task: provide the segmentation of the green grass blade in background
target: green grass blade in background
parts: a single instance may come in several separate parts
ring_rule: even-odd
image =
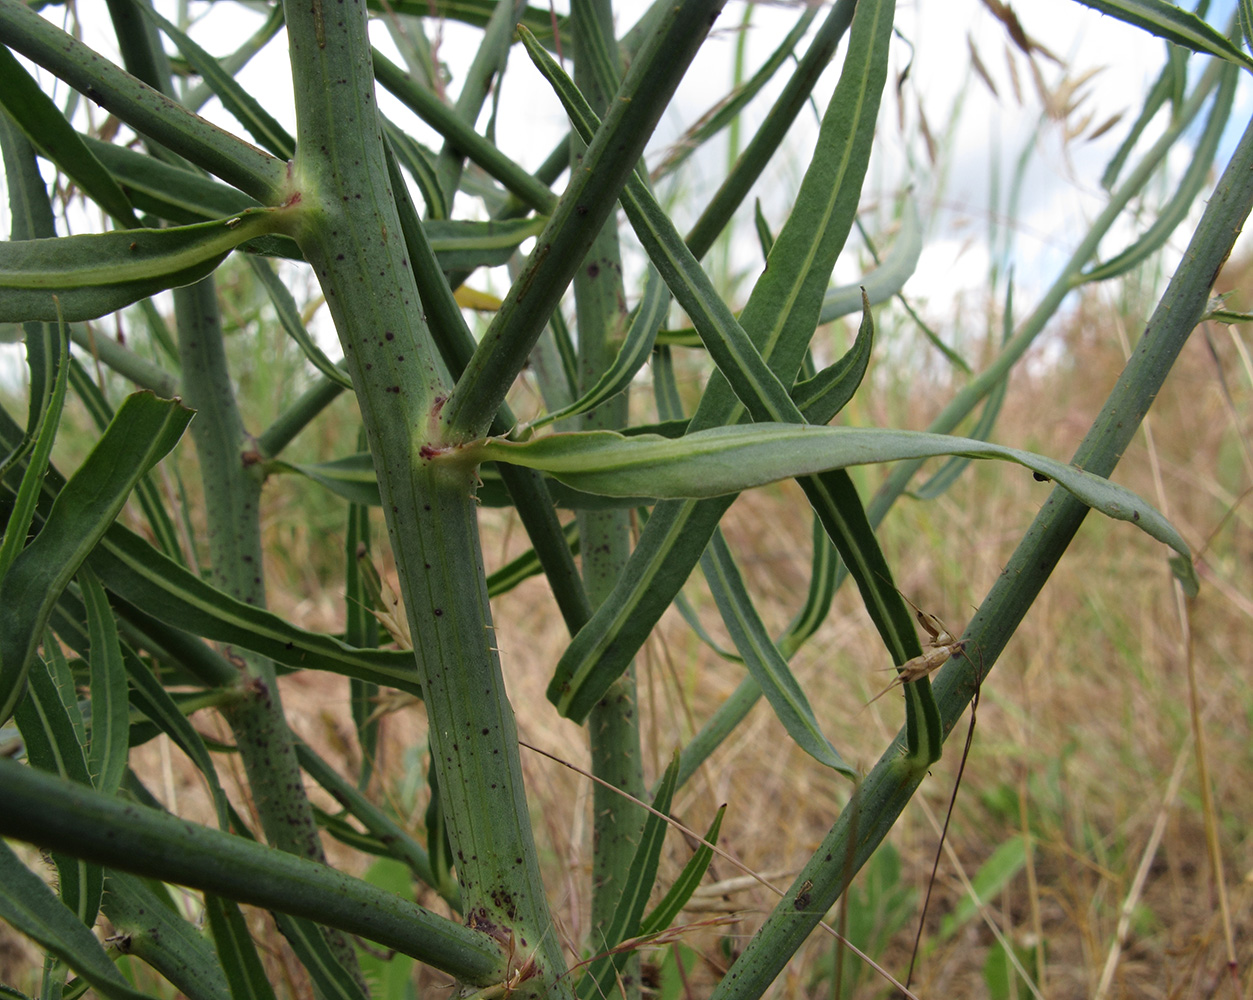
[[[729,549],[721,533],[716,532],[701,559],[701,564],[726,626],[749,671],[758,683],[784,729],[800,747],[821,763],[852,779],[858,775],[823,734],[804,693],[792,674],[786,660],[770,637],[753,604]]]
[[[1253,69],[1253,60],[1223,35],[1198,16],[1167,0],[1074,0],[1078,3],[1140,28],[1165,40],[1197,52],[1214,56],[1246,69]]]
[[[115,620],[104,589],[88,567],[81,567],[77,576],[86,609],[90,640],[91,700],[91,724],[88,762],[93,784],[100,791],[110,795],[118,791],[127,764],[129,745],[129,710],[127,677]]]
[[[91,152],[54,103],[7,48],[0,47],[0,103],[36,147],[121,225],[130,228],[139,225],[130,201],[109,172]]]
[[[222,966],[208,940],[171,906],[168,898],[163,900],[142,880],[126,873],[113,871],[108,874],[103,911],[122,938],[124,952],[141,960],[158,972],[190,1000],[233,1000]]]
[[[727,808],[725,804],[720,806],[711,825],[704,835],[702,842],[665,895],[651,911],[641,920],[638,932],[640,936],[652,935],[667,929],[679,915],[701,881],[713,858],[712,845],[716,845],[722,822]]]
[[[1224,69],[1207,123],[1192,152],[1188,167],[1178,182],[1175,193],[1157,213],[1153,223],[1136,241],[1115,256],[1084,271],[1079,280],[1090,282],[1107,280],[1126,273],[1143,263],[1164,244],[1186,218],[1198,196],[1207,183],[1220,140],[1228,124],[1240,75],[1237,67],[1228,64]]]
[[[42,880],[23,865],[8,845],[0,841],[0,918],[62,960],[107,1000],[152,1000],[152,998],[130,986],[110,959],[94,935],[56,896]]]
[[[0,243],[0,321],[58,320],[54,296],[59,299],[65,320],[92,320],[163,290],[195,282],[212,272],[233,249],[250,239],[279,231],[284,224],[284,212],[253,208],[229,219],[165,229],[141,229],[47,239]]]
[[[148,393],[136,393],[127,398],[101,439],[58,495],[39,534],[12,563],[0,585],[0,605],[7,610],[0,623],[0,720],[7,719],[23,690],[27,668],[57,600],[71,578],[117,516],[138,479],[174,446],[193,415],[177,401],[163,401]]]
[[[371,599],[366,592],[362,577],[362,565],[371,565],[371,537],[368,506],[350,503],[348,510],[345,550],[345,642],[359,648],[376,648],[379,644],[380,629],[378,620],[370,612]],[[363,790],[369,785],[378,755],[380,724],[374,713],[380,688],[377,684],[352,677],[350,681],[351,713],[361,755],[357,786]],[[358,432],[358,446],[364,446],[364,430]]]

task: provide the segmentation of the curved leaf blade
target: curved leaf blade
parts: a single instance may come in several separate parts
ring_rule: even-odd
[[[1075,0],[1083,5],[1142,29],[1154,35],[1199,53],[1211,55],[1235,64],[1245,69],[1253,69],[1253,60],[1223,35],[1198,16],[1174,4],[1159,0]]]
[[[694,499],[718,497],[773,482],[856,465],[955,455],[980,459],[995,458],[1012,461],[1057,482],[1090,507],[1116,519],[1129,521],[1185,556],[1191,550],[1167,519],[1131,491],[1063,462],[1021,450],[965,438],[904,430],[759,423],[698,430],[678,439],[597,431],[557,434],[522,444],[489,438],[448,454],[458,460],[496,460],[544,471],[580,490],[617,496],[636,495],[645,489],[666,499]]]
[[[0,917],[62,960],[108,1000],[153,1000],[128,984],[89,928],[78,919],[40,878],[24,866],[7,844],[0,842],[0,907]]]
[[[136,482],[174,446],[194,414],[176,401],[162,400],[147,392],[128,397],[91,453],[59,493],[38,536],[14,560],[0,585],[0,606],[6,609],[0,620],[0,721],[8,718],[22,691],[30,662],[60,594],[119,513]]]
[[[229,219],[164,229],[140,229],[48,239],[0,242],[0,321],[18,322],[30,320],[57,321],[54,295],[60,299],[62,315],[68,321],[94,319],[163,290],[191,283],[210,274],[235,247],[254,238],[276,232],[283,226],[283,212],[269,209],[249,209]]]
[[[796,744],[821,763],[854,780],[858,775],[822,733],[808,700],[776,645],[772,640],[752,603],[739,570],[721,533],[716,531],[701,559],[701,565],[727,628],[749,671],[758,683],[780,722]]]

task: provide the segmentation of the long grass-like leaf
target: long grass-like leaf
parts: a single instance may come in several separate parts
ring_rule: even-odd
[[[232,1000],[275,1000],[273,989],[269,982],[243,915],[236,903],[210,893],[205,895],[204,902],[206,919],[220,963],[228,981]]]
[[[32,766],[84,785],[91,785],[83,739],[83,722],[68,664],[57,650],[50,650],[48,662],[36,659],[31,672],[27,695],[18,706],[14,716],[26,746],[27,757]],[[103,887],[103,872],[100,866],[60,852],[54,852],[53,857],[59,876],[59,891],[63,903],[88,927],[94,925]]]
[[[7,610],[0,620],[0,720],[7,719],[23,690],[28,666],[59,596],[80,565],[114,521],[138,479],[175,445],[193,414],[176,401],[163,401],[146,392],[128,397],[101,439],[58,495],[38,536],[13,562],[0,585],[0,606]]]
[[[268,295],[283,329],[299,347],[311,364],[328,379],[346,389],[352,390],[351,379],[342,369],[329,359],[317,345],[305,327],[294,299],[269,262],[255,257],[249,257],[249,264]]]
[[[111,961],[94,935],[56,896],[42,880],[23,865],[8,845],[0,841],[0,919],[39,943],[43,948],[63,961],[108,1000],[153,1000],[145,994],[131,987]]]
[[[161,682],[133,651],[124,648],[122,652],[124,665],[133,688],[132,696],[135,706],[189,758],[206,782],[213,802],[219,827],[224,830],[229,826],[229,804],[203,738],[187,719]]]
[[[31,420],[37,422],[13,449],[7,466],[21,461],[24,452],[29,452],[29,458],[0,542],[0,582],[5,577],[24,546],[40,496],[61,417],[66,393],[70,358],[64,323],[60,323],[58,336],[42,336],[52,331],[33,331],[31,335],[40,335],[40,371],[32,372],[32,376],[43,375],[41,387],[32,386]],[[36,403],[33,397],[38,388],[43,399]]]
[[[714,535],[701,559],[701,564],[727,628],[749,671],[758,683],[784,729],[800,747],[821,763],[851,778],[857,774],[823,734],[804,693],[758,615],[723,536],[719,531]]]
[[[664,284],[655,270],[650,270],[643,296],[631,322],[621,346],[612,363],[592,388],[571,404],[532,422],[531,428],[536,429],[566,418],[587,412],[624,391],[651,354],[657,333],[669,307],[670,299]]]
[[[1223,35],[1198,16],[1166,0],[1075,0],[1081,4],[1140,28],[1152,34],[1196,52],[1218,57],[1246,69],[1253,69],[1253,60]]]
[[[603,940],[597,943],[606,952],[593,961],[577,990],[580,1000],[611,996],[617,974],[626,961],[627,953],[611,950],[628,939],[636,936],[657,874],[658,863],[668,824],[656,813],[668,814],[677,783],[678,759],[677,753],[668,765],[652,804],[655,811],[648,814],[612,923],[604,929]]]
[[[329,1000],[368,1000],[367,994],[356,980],[335,957],[321,929],[310,920],[276,912],[274,916],[278,928],[309,975],[319,997]]]
[[[213,640],[241,646],[298,669],[321,669],[375,681],[419,694],[410,654],[404,652],[354,649],[333,637],[300,629],[275,614],[234,599],[167,558],[141,538],[119,526],[114,526],[90,560],[108,589],[155,618]]]
[[[641,921],[638,932],[640,936],[647,936],[666,930],[677,917],[699,885],[713,858],[713,848],[709,845],[716,845],[722,822],[727,808],[725,804],[720,806],[712,823],[703,837],[703,841],[662,899]]]

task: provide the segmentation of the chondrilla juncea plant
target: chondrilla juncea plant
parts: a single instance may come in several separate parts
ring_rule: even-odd
[[[1150,99],[1170,108],[1168,128],[1109,177],[1107,202],[1052,285],[923,433],[838,422],[871,362],[875,311],[900,291],[918,259],[919,227],[909,203],[882,264],[854,288],[832,288],[832,273],[856,219],[894,49],[894,0],[803,6],[775,56],[688,136],[694,147],[718,134],[772,75],[787,77],[771,112],[683,235],[661,203],[641,156],[723,6],[715,0],[639,5],[573,0],[568,16],[521,3],[331,0],[260,4],[265,19],[234,54],[217,59],[143,0],[109,3],[122,65],[101,56],[21,0],[0,0],[0,123],[13,233],[0,248],[0,323],[21,324],[31,384],[25,426],[5,414],[0,573],[0,835],[48,850],[58,876],[49,887],[32,856],[0,843],[0,916],[46,952],[40,996],[144,996],[89,930],[105,915],[139,958],[191,999],[277,995],[239,904],[266,908],[320,997],[377,994],[378,948],[451,974],[464,997],[642,996],[638,949],[671,928],[710,864],[722,814],[704,816],[705,837],[674,883],[656,885],[672,797],[763,697],[792,741],[856,790],[795,881],[713,990],[719,999],[763,994],[880,844],[930,766],[1091,507],[1170,546],[1180,586],[1193,587],[1189,548],[1166,517],[1108,477],[1197,321],[1253,199],[1253,137],[1237,144],[1142,341],[1070,462],[991,442],[990,421],[952,435],[1004,382],[1073,288],[1126,273],[1166,241],[1202,189],[1192,183],[1124,253],[1098,261],[1102,241],[1194,122],[1201,175],[1213,159],[1247,55],[1204,21],[1167,3],[1114,0],[1090,5],[1209,57],[1206,66]],[[960,638],[919,612],[931,641],[925,653],[875,530],[929,458],[1002,460],[1008,474],[1052,481],[1038,517]],[[549,905],[522,772],[515,708],[507,695],[509,634],[494,627],[489,596],[542,573],[570,637],[550,671],[547,696],[568,725],[586,727],[593,776],[591,910],[586,940],[566,940]],[[742,683],[660,775],[646,773],[634,660],[698,564],[744,669]],[[904,689],[902,731],[864,775],[844,758],[789,666],[850,577]],[[267,476],[298,475],[343,505],[345,630],[312,632],[266,609],[260,499]],[[719,523],[738,493],[789,478],[799,482],[816,541],[805,611],[778,637],[768,632]],[[228,300],[217,270],[234,254],[318,375],[268,428],[246,427],[223,342]],[[766,261],[739,302],[724,297],[701,265],[810,101],[822,112],[816,145],[782,226],[758,225]],[[571,133],[531,174],[476,128],[511,49],[528,56],[562,105]],[[390,691],[420,700],[427,724],[426,829],[416,833],[371,780]],[[339,675],[363,762],[354,779],[291,733],[277,680],[298,670]],[[179,819],[131,766],[133,747],[168,736],[210,788],[211,824]],[[360,416],[361,446],[326,463],[287,462],[283,451],[347,392]],[[237,79],[249,57],[276,37],[285,39],[294,94],[294,135]],[[406,865],[428,906],[327,865],[322,833]],[[422,19],[434,14],[481,26],[481,47],[451,100]],[[316,344],[274,258],[304,262],[318,283],[343,353],[336,364]],[[528,553],[488,579],[480,541],[481,504],[512,507],[527,536]],[[507,264],[513,281],[481,331],[471,331],[457,296],[475,270]],[[50,459],[69,396],[80,397],[99,428],[86,459],[64,470]],[[98,232],[61,235],[41,163],[108,216]],[[158,485],[157,465],[175,450],[197,460],[196,510],[176,509]],[[811,349],[822,326],[847,314],[860,324],[849,352],[820,370]],[[707,375],[689,411],[674,378],[676,344],[701,350]],[[214,754],[237,753],[255,813],[246,818],[219,781]],[[384,89],[432,128],[440,148],[426,146],[380,110]],[[402,27],[404,67],[370,46],[369,19]],[[121,398],[106,396],[83,366],[97,360],[140,388]],[[897,462],[880,492],[863,498],[848,468]],[[508,396],[521,377],[536,380],[547,411],[516,413]],[[382,598],[375,556],[393,560],[404,617]],[[203,926],[171,907],[166,884],[194,889]],[[194,112],[214,95],[243,130],[223,131]],[[217,712],[230,738],[210,746],[189,716]],[[68,116],[36,81],[35,68],[72,89]],[[648,260],[637,287],[624,280],[624,241]],[[340,804],[334,817],[309,802],[306,776]],[[89,324],[120,310],[126,345]],[[108,112],[109,128],[84,131],[84,103]],[[381,508],[387,538],[371,538],[369,508]],[[491,221],[457,217],[472,197]],[[834,64],[834,92],[814,89]]]

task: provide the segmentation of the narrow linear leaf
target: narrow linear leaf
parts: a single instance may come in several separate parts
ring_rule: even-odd
[[[1078,280],[1090,282],[1107,280],[1126,273],[1140,264],[1160,248],[1187,216],[1202,188],[1206,185],[1218,146],[1231,114],[1239,72],[1235,66],[1227,66],[1224,70],[1206,126],[1192,153],[1191,159],[1171,198],[1157,213],[1153,223],[1135,242],[1113,257],[1086,270]]]
[[[0,620],[0,722],[8,718],[25,685],[26,672],[58,598],[83,561],[116,518],[136,482],[174,446],[193,415],[177,401],[161,400],[151,393],[136,393],[128,397],[95,447],[57,496],[40,533],[16,558],[0,585],[0,606],[7,610]]]
[[[86,609],[90,643],[91,699],[91,724],[88,763],[94,787],[108,795],[118,791],[127,765],[129,746],[129,709],[127,676],[115,620],[104,589],[89,568],[81,567],[77,576]]]
[[[1113,518],[1129,521],[1185,556],[1191,551],[1173,526],[1148,503],[1129,490],[1063,462],[1008,447],[952,436],[901,430],[759,423],[695,431],[679,439],[644,436],[625,436],[608,430],[556,434],[523,444],[489,438],[449,453],[458,461],[497,460],[546,471],[562,481],[588,492],[622,496],[648,490],[664,498],[684,499],[717,497],[777,481],[856,465],[953,455],[1010,460],[1057,482],[1089,506]]]
[[[33,430],[33,447],[12,508],[9,513],[0,547],[0,581],[5,577],[24,546],[40,496],[52,449],[60,422],[68,383],[69,351],[65,323],[59,322],[57,336],[44,338],[43,345],[49,349],[43,360],[45,367],[55,372],[41,406],[42,411]],[[28,435],[22,435],[22,443],[13,448],[11,458],[14,464],[21,460]],[[0,692],[4,681],[0,678]],[[36,404],[32,397],[32,410]]]
[[[784,729],[801,748],[821,763],[852,779],[857,778],[857,772],[846,762],[823,734],[805,695],[784,658],[769,635],[749,596],[743,580],[721,532],[716,532],[701,559],[701,565],[724,622],[749,671],[758,683]]]
[[[630,953],[611,949],[638,934],[641,920],[656,879],[658,864],[668,824],[658,813],[668,814],[677,782],[679,760],[677,752],[672,758],[660,783],[652,805],[655,811],[648,814],[625,881],[613,921],[604,929],[604,940],[598,943],[605,953],[593,961],[576,990],[580,1000],[612,996],[617,975]]]
[[[291,160],[295,151],[295,140],[273,116],[223,68],[222,64],[176,26],[156,11],[150,4],[134,0],[133,5],[163,31],[175,44],[194,72],[200,75],[204,82],[219,99],[226,110],[235,117],[258,144],[282,160]]]
[[[138,227],[139,223],[129,200],[112,176],[87,147],[56,105],[9,50],[0,45],[0,103],[36,147],[123,227]]]
[[[807,422],[826,424],[847,405],[859,387],[868,367],[873,345],[875,329],[868,295],[863,287],[861,294],[863,317],[853,345],[839,360],[810,379],[797,383],[792,390],[792,396],[798,409],[804,412]]]
[[[70,669],[57,650],[51,653],[47,662],[35,658],[27,695],[17,707],[14,717],[25,743],[28,760],[32,766],[84,785],[91,785],[83,742],[83,724]],[[59,877],[59,892],[62,902],[88,927],[94,925],[103,889],[103,872],[100,866],[60,852],[53,852],[53,858]]]
[[[310,920],[276,912],[272,914],[280,931],[309,975],[318,996],[327,1000],[368,1000],[367,994],[356,980],[335,957],[321,929]]]
[[[227,978],[232,1000],[275,1000],[273,989],[269,982],[244,917],[237,904],[214,894],[206,893],[204,899],[206,920],[220,963]]]
[[[700,884],[714,856],[712,845],[716,845],[721,826],[727,807],[724,803],[719,808],[713,821],[703,838],[703,842],[685,866],[667,893],[652,911],[641,921],[638,932],[641,937],[652,935],[667,929],[677,917]]]
[[[5,888],[0,894],[0,918],[62,960],[107,1000],[152,1000],[148,996],[129,986],[90,929],[65,907],[48,886],[22,863],[8,845],[0,840],[0,884]]]
[[[1140,28],[1154,35],[1199,53],[1211,55],[1233,63],[1245,69],[1253,69],[1253,60],[1222,34],[1196,15],[1166,0],[1075,0],[1081,4]]]
[[[57,321],[57,298],[64,318],[69,321],[95,319],[158,292],[197,281],[211,273],[234,248],[252,239],[280,231],[288,220],[284,210],[248,209],[229,219],[163,229],[138,229],[46,239],[0,242],[0,321]]]
[[[224,830],[228,829],[230,806],[204,741],[200,734],[191,724],[167,690],[133,651],[123,649],[123,662],[133,688],[132,698],[137,708],[187,756],[205,780],[213,802],[219,827]]]
[[[533,430],[572,416],[588,412],[625,390],[650,356],[660,327],[669,308],[670,298],[665,285],[655,269],[650,268],[640,303],[633,316],[622,345],[611,364],[593,387],[578,400],[533,422],[530,426]]]
[[[248,258],[251,268],[260,281],[274,307],[281,326],[297,345],[315,368],[333,382],[349,390],[353,388],[351,379],[344,370],[330,360],[317,345],[303,323],[296,303],[290,292],[278,276],[270,262],[253,256]]]
[[[158,620],[215,641],[238,645],[269,657],[279,663],[299,669],[320,669],[383,683],[420,696],[411,652],[355,649],[333,637],[296,628],[284,618],[231,597],[168,558],[143,539],[119,525],[114,525],[91,557],[92,566],[110,591]]]

